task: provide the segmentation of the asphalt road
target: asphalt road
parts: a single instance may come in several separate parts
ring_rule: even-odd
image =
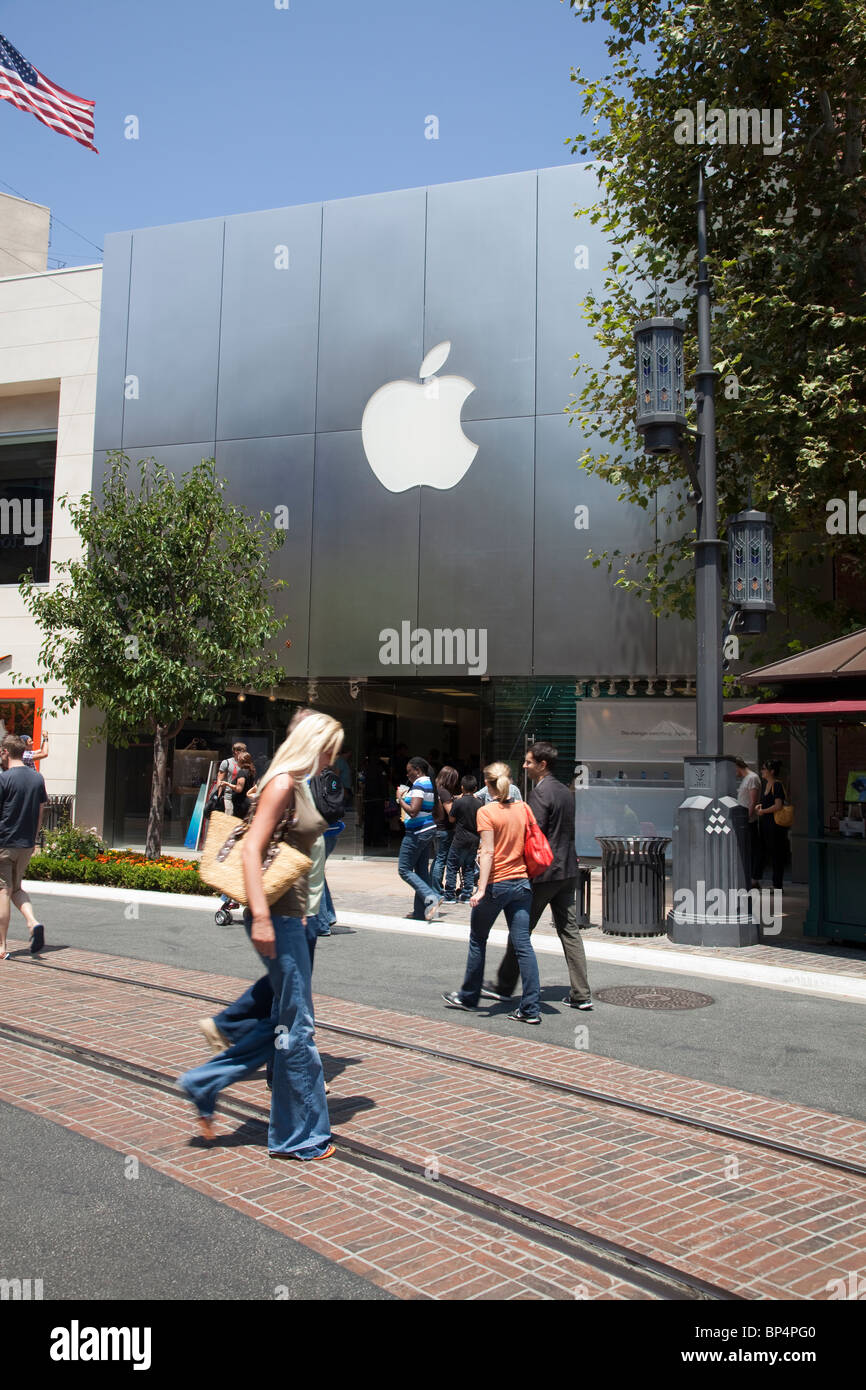
[[[458,1025],[512,1037],[516,1029],[533,1041],[568,1047],[577,1046],[606,1057],[864,1119],[861,1070],[864,1009],[858,1004],[748,985],[590,962],[592,989],[621,984],[668,985],[712,995],[711,1006],[682,1012],[660,1012],[598,1003],[591,1014],[572,1010],[561,1002],[568,990],[565,963],[556,955],[539,955],[544,1024],[531,1029],[507,1019],[508,1007],[493,1003],[472,1015],[447,1009],[439,995],[460,985],[465,961],[465,945],[427,937],[340,928],[317,945],[314,985],[320,994],[432,1018],[445,1018]],[[208,912],[140,905],[138,920],[127,920],[122,903],[33,894],[34,904],[46,924],[49,956],[64,944],[254,980],[262,970],[241,926],[217,928]],[[494,968],[499,950],[491,948],[490,958]]]
[[[43,1300],[275,1300],[284,1285],[292,1300],[366,1300],[391,1298],[373,1284],[260,1223],[141,1164],[136,1178],[127,1177],[125,1155],[0,1101],[0,1149],[4,1158],[0,1191],[0,1279],[43,1279]]]

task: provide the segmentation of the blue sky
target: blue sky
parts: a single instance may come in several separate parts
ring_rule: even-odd
[[[581,128],[576,85],[568,79],[573,64],[592,74],[606,69],[602,25],[586,26],[559,0],[290,0],[289,10],[276,10],[274,0],[141,0],[9,0],[0,6],[0,30],[34,66],[67,90],[96,101],[96,141],[100,154],[94,154],[0,100],[0,188],[50,206],[56,216],[100,247],[107,232],[567,163],[573,158],[564,142]],[[77,265],[102,259],[98,251],[58,224],[53,229],[51,255]],[[125,117],[139,118],[140,139],[124,139]],[[439,139],[425,139],[425,117],[438,116]]]

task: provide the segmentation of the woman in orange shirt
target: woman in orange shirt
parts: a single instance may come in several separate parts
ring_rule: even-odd
[[[536,819],[525,801],[509,801],[511,771],[507,764],[498,762],[484,768],[485,781],[491,800],[478,810],[477,827],[480,837],[480,871],[478,884],[471,900],[470,942],[465,976],[461,990],[442,994],[449,1007],[468,1010],[476,1007],[482,991],[487,939],[496,917],[503,911],[518,960],[523,988],[520,1006],[508,1017],[529,1024],[540,1024],[540,986],[537,962],[530,938],[530,915],[532,891],[524,856],[524,846],[527,821]]]

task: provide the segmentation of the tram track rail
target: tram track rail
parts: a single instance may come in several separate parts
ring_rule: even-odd
[[[742,1295],[587,1230],[446,1174],[428,1178],[422,1165],[339,1132],[338,1160],[440,1205],[527,1240],[558,1255],[568,1256],[662,1301],[747,1301]],[[172,1074],[42,1033],[0,1020],[0,1040],[70,1059],[90,1070],[179,1098],[182,1094]],[[264,1107],[220,1097],[220,1114],[260,1127],[266,1137],[269,1110]],[[329,1108],[339,1109],[339,1100]]]
[[[866,1164],[810,1149],[729,1125],[601,1091],[571,1082],[566,1082],[418,1043],[409,1042],[330,1022],[317,1016],[316,1029],[334,1034],[489,1073],[506,1079],[518,1081],[546,1090],[675,1124],[762,1149],[770,1153],[817,1165],[854,1176],[866,1178]],[[201,1003],[224,1007],[232,1001],[223,997],[113,974],[42,962],[40,968],[134,987],[152,992],[192,999]]]

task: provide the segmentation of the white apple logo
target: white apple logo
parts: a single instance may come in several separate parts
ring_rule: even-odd
[[[385,383],[370,397],[363,414],[361,428],[364,451],[373,471],[384,487],[395,493],[425,484],[443,490],[456,486],[470,466],[479,447],[463,434],[460,416],[463,403],[476,388],[468,379],[454,375],[438,378],[433,375],[444,363],[450,351],[451,341],[445,341],[432,348],[424,358],[419,373],[422,385],[405,379]]]

